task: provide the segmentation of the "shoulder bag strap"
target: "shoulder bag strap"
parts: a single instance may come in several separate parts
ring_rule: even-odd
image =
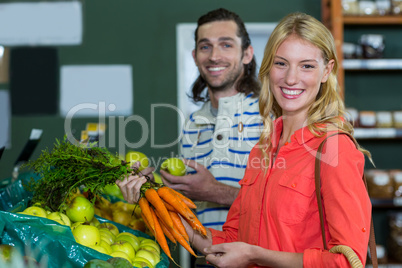
[[[353,142],[357,145],[357,142],[352,135],[348,133],[340,132],[338,133],[334,133],[326,137],[321,143],[319,147],[316,155],[315,164],[315,182],[316,194],[319,211],[320,220],[322,235],[324,250],[328,250],[325,233],[324,224],[324,218],[322,206],[321,195],[320,170],[321,164],[322,150],[325,143],[329,137],[340,134],[344,134],[350,137]],[[370,234],[369,241],[370,257],[371,255],[372,264],[374,268],[378,268],[378,263],[376,251],[375,235],[374,232],[373,219],[371,218]],[[364,182],[367,191],[367,183],[364,174],[362,178]]]

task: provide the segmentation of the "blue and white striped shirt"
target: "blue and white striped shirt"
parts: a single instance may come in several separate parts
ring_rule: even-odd
[[[211,112],[211,102],[206,102],[199,111],[193,112],[186,121],[182,131],[181,148],[181,155],[183,158],[192,159],[205,166],[214,176],[218,181],[235,187],[239,187],[238,182],[243,178],[249,154],[254,145],[258,142],[262,128],[262,122],[259,113],[258,98],[253,98],[253,94],[246,95],[241,92],[236,95],[219,99],[219,107],[217,117],[213,116]],[[226,219],[229,207],[210,202],[197,202],[197,216],[205,226],[220,230]],[[194,172],[194,170],[189,169],[188,173]]]

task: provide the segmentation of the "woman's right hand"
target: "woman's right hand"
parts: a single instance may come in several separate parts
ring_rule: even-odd
[[[141,175],[131,175],[121,180],[120,179],[116,180],[116,183],[120,189],[124,198],[127,202],[132,204],[138,202],[140,198],[140,190],[142,185],[147,182],[145,175],[152,174],[152,172],[153,168],[148,168],[142,172],[141,171]],[[139,164],[139,162],[133,164],[136,168]]]
[[[122,180],[116,180],[116,183],[119,187],[125,200],[129,203],[133,204],[138,202],[140,197],[140,192],[141,186],[148,180],[144,177],[146,176],[131,175]]]

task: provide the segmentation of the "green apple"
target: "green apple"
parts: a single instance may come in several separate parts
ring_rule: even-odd
[[[137,237],[140,242],[140,243],[144,240],[148,238],[145,237],[139,236]]]
[[[66,214],[70,219],[73,222],[88,222],[92,221],[93,217],[94,217],[95,213],[94,205],[86,198],[82,196],[76,196],[69,204],[66,210]]]
[[[1,244],[0,247],[0,262],[1,264],[1,260],[6,261],[6,262],[11,260],[15,253],[18,252],[15,247],[12,246],[7,244]]]
[[[124,200],[123,194],[122,193],[120,189],[117,184],[114,183],[106,185],[103,189],[103,192],[108,195],[113,196],[120,199]]]
[[[116,242],[121,241],[125,241],[130,243],[136,252],[140,247],[140,243],[137,237],[133,235],[126,235],[128,234],[126,231],[125,233],[121,233],[117,236],[116,237]]]
[[[119,234],[119,230],[117,226],[109,222],[104,222],[102,223],[96,228],[100,229],[104,228],[109,229],[116,237]]]
[[[142,267],[140,268],[145,267],[154,268],[154,267],[149,260],[145,259],[146,258],[138,257],[136,256],[133,261],[133,266],[136,267]]]
[[[71,231],[74,231],[75,228],[80,225],[84,224],[84,222],[74,222],[76,223],[72,223],[71,226]]]
[[[21,213],[25,214],[40,217],[47,218],[47,214],[48,215],[45,209],[42,208],[37,206],[31,206],[29,207],[28,207]]]
[[[103,246],[99,245],[90,245],[89,247],[99,252],[104,254],[109,255],[109,253]]]
[[[135,162],[140,162],[140,166],[139,169],[140,171],[148,167],[149,165],[149,160],[146,155],[140,152],[136,151],[130,151],[126,153],[125,160],[128,164],[129,162],[131,167]]]
[[[147,238],[140,242],[140,249],[145,249],[151,251],[155,251],[159,256],[160,254],[160,247],[158,243],[151,239],[147,239]]]
[[[131,220],[128,226],[129,227],[134,230],[138,230],[142,232],[145,232],[146,230],[146,225],[143,219],[141,218],[138,218]]]
[[[185,175],[186,171],[186,167],[184,163],[181,159],[177,158],[167,158],[161,165],[161,169],[175,176],[181,176]]]
[[[105,249],[108,255],[110,255],[110,254],[112,251],[110,244],[109,244],[103,240],[102,241],[102,237],[99,245]]]
[[[92,225],[96,227],[98,227],[100,224],[99,220],[95,217],[92,217],[94,218],[90,221],[90,225]]]
[[[160,260],[160,256],[150,251],[142,249],[141,249],[136,253],[135,257],[139,257],[143,258],[147,260],[154,266],[158,265],[157,264]]]
[[[118,251],[120,251],[126,253],[129,257],[131,261],[133,260],[136,254],[134,249],[130,243],[126,241],[117,241],[111,245],[112,253]]]
[[[120,251],[112,251],[111,255],[110,253],[109,255],[115,258],[116,257],[118,257],[123,258],[127,260],[132,264],[132,259],[130,259],[129,255],[127,253]]]
[[[153,172],[154,181],[157,183],[162,184],[163,182],[160,174],[155,172]]]
[[[65,225],[71,227],[71,222],[67,215],[63,213],[59,212],[53,212],[49,214],[48,213],[47,218],[55,221],[63,225]]]
[[[95,227],[90,225],[82,224],[78,226],[73,230],[73,235],[75,238],[77,243],[81,244],[85,246],[99,245],[100,241],[100,235],[99,230]]]
[[[160,255],[160,251],[158,250],[159,249],[150,244],[147,245],[141,245],[139,249],[142,250],[146,250],[151,252],[157,255]]]
[[[35,202],[35,203],[30,206],[42,207],[42,204],[39,202]]]
[[[138,240],[140,243],[140,241],[139,237],[129,232],[124,231],[120,233],[116,236],[116,238],[123,235],[126,236],[131,236]]]
[[[100,234],[101,240],[104,240],[106,242],[110,245],[114,243],[115,241],[116,236],[108,229],[106,228],[98,228]]]
[[[133,264],[129,261],[123,258],[118,257],[114,257],[109,259],[106,261],[114,266],[112,267],[125,268],[132,268],[133,266]]]
[[[113,268],[114,266],[106,261],[99,259],[92,259],[85,263],[86,264],[82,267],[85,268]]]

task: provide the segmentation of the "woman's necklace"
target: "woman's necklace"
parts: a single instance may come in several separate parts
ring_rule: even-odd
[[[285,136],[281,136],[279,143],[279,145],[284,145],[284,146],[288,145],[291,141],[290,142],[290,137],[289,137],[286,139],[282,138]]]

